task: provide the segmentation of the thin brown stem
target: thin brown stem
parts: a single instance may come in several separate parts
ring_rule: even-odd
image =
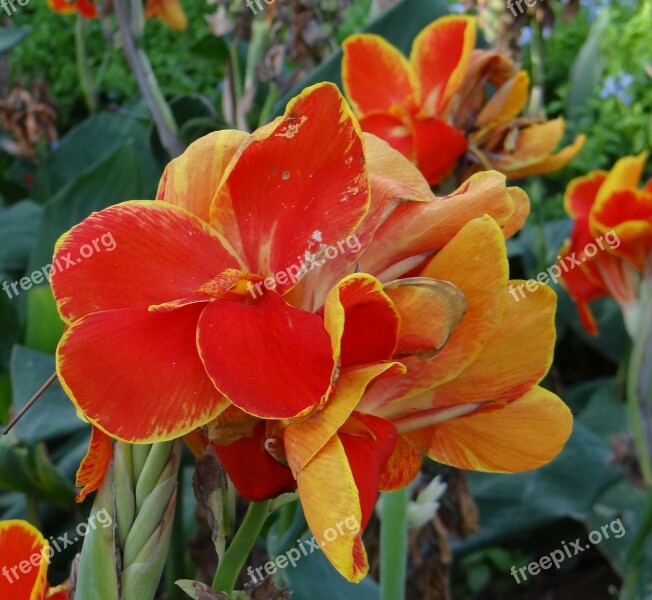
[[[15,416],[9,423],[4,430],[2,435],[6,435],[24,415],[36,402],[57,377],[56,371],[48,379],[39,389],[19,412]]]

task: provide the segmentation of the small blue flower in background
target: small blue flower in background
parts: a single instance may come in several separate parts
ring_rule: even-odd
[[[626,72],[622,71],[618,74],[608,76],[605,80],[603,88],[600,93],[600,98],[603,100],[613,96],[620,100],[624,105],[629,106],[632,104],[633,98],[629,90],[629,89],[634,82],[634,76]]]
[[[454,3],[449,6],[449,9],[450,13],[455,14],[463,14],[467,12],[467,10],[466,6],[460,3]]]
[[[532,30],[530,26],[526,26],[521,29],[520,36],[518,40],[518,44],[522,47],[527,45],[531,42],[532,38]]]

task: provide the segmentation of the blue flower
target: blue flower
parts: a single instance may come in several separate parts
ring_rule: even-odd
[[[635,80],[634,76],[626,72],[622,71],[618,74],[609,76],[605,79],[603,88],[600,93],[600,98],[604,100],[610,97],[615,97],[625,105],[630,106],[633,100],[632,94],[628,92],[630,87],[631,87]]]

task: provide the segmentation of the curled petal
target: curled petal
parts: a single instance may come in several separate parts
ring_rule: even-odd
[[[519,114],[523,109],[527,101],[529,78],[526,71],[521,71],[499,88],[488,103],[484,107],[480,112],[476,120],[476,127],[494,126],[507,122]]]
[[[96,427],[92,427],[91,436],[87,452],[82,461],[76,475],[75,486],[84,488],[76,495],[76,502],[83,502],[87,495],[99,489],[103,481],[111,460],[113,447],[111,438]]]
[[[381,491],[394,491],[403,488],[416,478],[420,471],[422,459],[421,453],[402,436],[398,436],[396,445],[386,465],[381,474],[380,481],[380,487]]]

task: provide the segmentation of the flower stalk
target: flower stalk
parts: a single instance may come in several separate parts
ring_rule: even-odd
[[[113,526],[92,529],[85,539],[81,554],[78,579],[75,593],[77,597],[89,600],[153,600],[164,568],[174,518],[177,490],[177,476],[181,453],[180,441],[134,446],[121,442],[116,443],[113,458],[103,483],[96,496],[92,512],[107,511],[111,517]]]

